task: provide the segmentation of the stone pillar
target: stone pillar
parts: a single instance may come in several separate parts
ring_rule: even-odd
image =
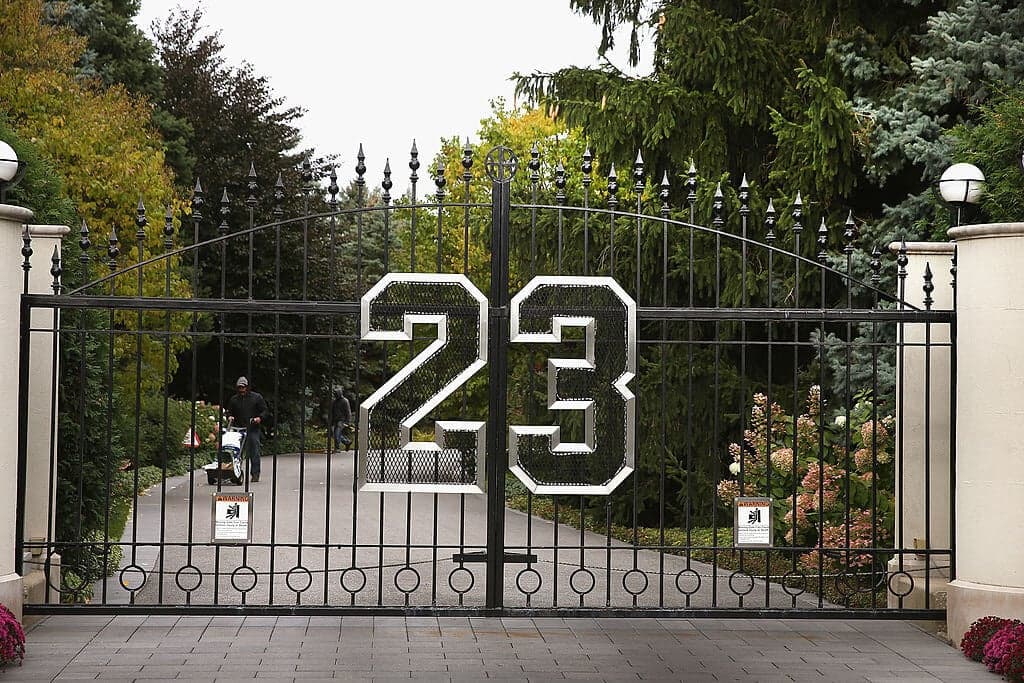
[[[958,245],[957,312],[957,342],[956,523],[956,579],[951,583],[947,616],[949,638],[956,644],[974,619],[989,615],[1024,619],[1024,440],[1020,432],[1024,419],[1024,223],[965,225],[948,231]]]
[[[902,402],[897,407],[897,428],[895,472],[902,480],[902,487],[896,486],[894,539],[898,548],[950,549],[951,527],[950,467],[951,367],[950,329],[948,324],[927,324],[903,324],[897,329],[903,343],[897,353],[897,398],[902,392]],[[946,604],[950,555],[904,554],[889,561],[888,568],[893,579],[887,599],[890,607],[942,609]],[[955,244],[913,242],[905,244],[908,261],[903,296],[907,305],[925,309],[923,285],[927,265],[933,275],[932,310],[948,310],[954,308],[951,270]],[[890,251],[899,252],[900,242],[889,245]]]
[[[0,602],[12,610],[18,618],[22,618],[23,592],[22,577],[15,572],[15,553],[18,477],[18,416],[20,297],[23,290],[23,272],[21,266],[21,238],[24,225],[32,220],[32,211],[19,207],[0,204],[0,274],[0,350],[0,386],[6,389],[0,396],[0,434],[6,435],[0,447]]]
[[[53,410],[54,382],[61,368],[54,358],[54,335],[37,331],[30,339],[30,361],[29,412],[26,471],[26,513],[24,519],[24,538],[27,543],[43,544],[54,539],[54,525],[50,512],[50,492],[56,484],[57,427]],[[47,553],[45,549],[33,549],[24,556],[24,585],[26,597],[30,603],[59,602],[60,571],[61,561],[59,554],[51,553],[49,557],[49,579],[46,573]],[[29,229],[33,247],[32,268],[29,272],[29,292],[52,294],[51,257],[69,230],[68,226],[30,225]],[[53,330],[57,314],[54,309],[33,309],[32,328],[40,330]]]

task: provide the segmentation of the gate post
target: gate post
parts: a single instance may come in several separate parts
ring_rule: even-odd
[[[899,341],[897,363],[897,422],[900,433],[896,442],[895,469],[901,480],[896,487],[894,538],[897,548],[939,550],[952,548],[951,529],[952,512],[950,462],[951,430],[951,330],[948,324],[903,323],[898,328]],[[895,556],[888,564],[889,575],[893,577],[887,596],[888,607],[908,609],[942,608],[945,604],[952,557],[946,554],[927,554]],[[926,267],[930,267],[933,277],[932,308],[938,310],[954,309],[954,294],[950,273],[956,246],[951,243],[914,242],[903,244],[894,241],[888,248],[897,253],[905,246],[907,261],[903,291],[898,293],[906,304],[922,309],[926,309],[924,289]]]
[[[947,619],[948,636],[956,644],[974,619],[988,615],[1024,619],[1024,469],[1024,440],[1019,431],[1024,423],[1024,287],[1020,266],[1024,261],[1024,223],[970,225],[953,228],[947,233],[957,244],[957,327],[961,332],[957,338],[956,511],[956,578],[950,585]]]
[[[501,152],[492,172],[492,202],[489,337],[489,401],[486,469],[488,518],[487,523],[486,608],[499,608],[503,606],[504,581],[505,472],[507,468],[507,354],[509,339],[509,225],[511,176],[514,172],[514,162],[508,175],[500,166],[506,162],[504,148],[496,148]]]
[[[23,274],[20,266],[21,238],[24,227],[33,217],[32,211],[21,207],[0,204],[0,253],[5,254],[5,262],[0,269],[0,320],[6,333],[0,336],[0,386],[6,387],[0,407],[0,433],[5,434],[8,442],[0,451],[0,602],[8,607],[18,618],[22,619],[23,581],[17,570],[20,560],[16,559],[18,531],[17,527],[19,478],[22,474],[18,467],[19,451],[14,445],[18,431],[18,393],[9,389],[19,386],[19,336],[15,332],[20,315],[20,296],[23,289]]]

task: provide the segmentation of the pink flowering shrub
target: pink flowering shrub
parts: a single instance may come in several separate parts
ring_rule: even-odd
[[[991,638],[984,646],[982,662],[993,672],[1004,675],[1010,681],[1024,681],[1024,624],[1014,621],[1005,625],[993,634]]]
[[[991,640],[993,635],[1004,627],[1015,622],[1011,620],[994,616],[987,616],[974,621],[961,639],[960,647],[966,657],[978,662],[983,661],[985,645]]]
[[[803,413],[794,417],[763,394],[754,394],[749,423],[742,444],[732,443],[728,449],[733,461],[729,475],[718,483],[718,498],[729,507],[736,496],[771,496],[774,501],[775,543],[811,549],[800,560],[803,567],[817,571],[819,559],[825,571],[841,571],[847,568],[868,568],[887,559],[858,549],[891,546],[894,519],[893,472],[895,419],[877,414],[869,398],[861,398],[849,409],[834,410],[830,420],[823,416],[820,387],[810,387]],[[821,543],[823,556],[813,549]]]
[[[0,668],[16,662],[20,664],[24,657],[25,647],[25,635],[21,625],[11,611],[0,603]]]

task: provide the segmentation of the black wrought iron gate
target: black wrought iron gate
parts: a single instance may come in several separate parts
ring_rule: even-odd
[[[695,169],[684,176],[683,191],[649,177],[639,156],[622,188],[613,166],[599,175],[588,151],[575,174],[541,158],[535,146],[521,170],[514,151],[498,147],[479,165],[467,147],[459,176],[437,163],[430,202],[419,201],[416,153],[407,191],[395,202],[389,165],[378,192],[368,189],[361,155],[355,182],[343,192],[333,176],[322,191],[305,168],[304,215],[288,219],[279,208],[286,189],[279,178],[270,223],[257,223],[258,182],[252,173],[242,213],[223,191],[218,224],[205,218],[205,196],[198,186],[183,228],[189,245],[175,250],[176,217],[168,211],[162,236],[152,236],[141,201],[129,264],[113,228],[96,256],[92,233],[83,225],[77,251],[53,262],[54,294],[23,295],[18,571],[49,577],[25,612],[739,615],[936,617],[944,612],[936,587],[951,578],[953,543],[947,480],[934,471],[952,466],[954,310],[932,310],[933,267],[920,285],[909,283],[905,248],[898,257],[897,298],[884,293],[882,255],[874,246],[862,280],[855,225],[821,226],[802,242],[806,218],[799,193],[783,213],[745,185],[700,193]],[[260,481],[244,459],[236,480],[224,410],[239,375],[268,400]],[[348,397],[358,426],[335,433],[338,392]],[[765,544],[738,535],[748,521],[772,536]],[[241,508],[252,516],[240,539],[230,532]],[[926,406],[911,430],[903,421],[909,404]],[[60,322],[41,326],[39,311],[57,311]],[[27,398],[49,395],[52,409],[34,407]]]

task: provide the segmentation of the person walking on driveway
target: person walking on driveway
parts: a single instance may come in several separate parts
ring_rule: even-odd
[[[262,430],[261,425],[267,418],[269,412],[267,404],[263,396],[257,392],[250,391],[248,379],[244,376],[240,376],[236,382],[237,393],[230,398],[226,405],[225,410],[229,417],[229,423],[237,426],[247,428],[241,456],[249,458],[251,478],[251,482],[259,482],[261,469],[260,460]]]
[[[334,393],[334,399],[331,405],[331,422],[335,448],[341,451],[340,444],[347,448],[351,445],[351,439],[347,434],[351,430],[352,420],[352,415],[351,406],[348,400],[345,396],[341,388],[335,388]]]

